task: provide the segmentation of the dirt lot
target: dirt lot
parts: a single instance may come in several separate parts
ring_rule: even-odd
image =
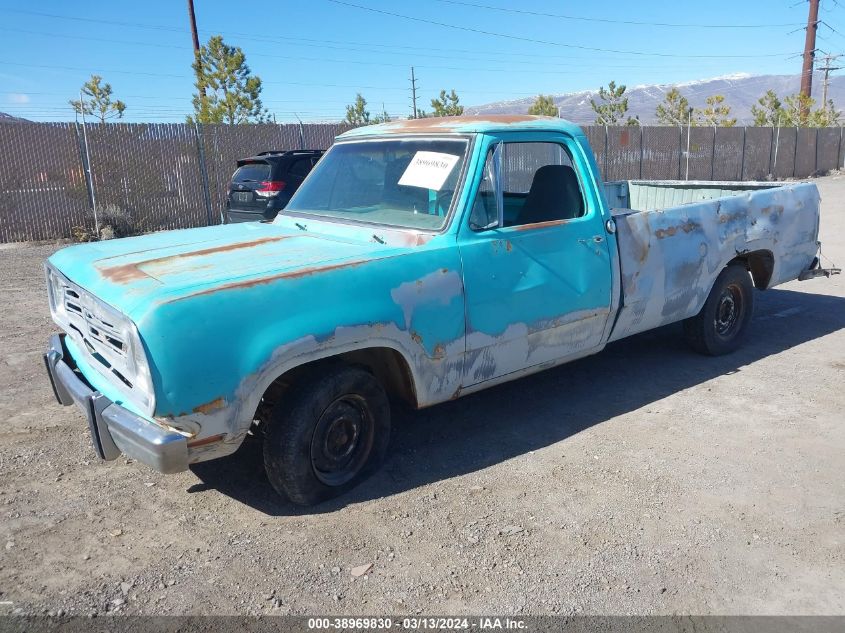
[[[756,316],[748,345],[731,357],[704,358],[687,351],[676,325],[617,343],[598,356],[422,412],[399,412],[387,466],[373,479],[340,501],[305,513],[276,498],[263,475],[259,451],[251,443],[233,457],[174,476],[162,476],[135,462],[97,463],[80,413],[55,403],[39,357],[53,326],[48,317],[41,264],[57,246],[0,247],[0,289],[6,298],[0,317],[0,532],[0,612],[193,614],[206,613],[564,613],[845,614],[845,277],[797,283],[757,295]],[[841,265],[845,258],[845,177],[819,179],[823,197],[822,237],[827,255]],[[374,563],[367,577],[352,578],[351,567]]]

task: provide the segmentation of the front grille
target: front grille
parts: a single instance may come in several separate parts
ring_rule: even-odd
[[[117,379],[117,384],[125,390],[132,390],[134,378],[132,370],[133,362],[125,325],[126,321],[124,317],[98,300],[92,295],[74,284],[55,271],[50,271],[54,278],[53,289],[57,320],[71,338],[83,351],[87,352],[92,365],[101,373],[107,377]]]

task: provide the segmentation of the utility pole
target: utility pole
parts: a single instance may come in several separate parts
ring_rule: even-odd
[[[842,69],[842,67],[831,66],[831,63],[835,61],[843,55],[839,54],[835,55],[830,54],[826,54],[824,58],[824,65],[818,69],[825,72],[824,73],[822,107],[826,108],[828,99],[829,77],[830,72]]]
[[[816,50],[816,36],[819,22],[818,17],[820,0],[809,0],[809,9],[808,20],[806,30],[802,69],[800,94],[808,99],[811,95],[815,52]],[[801,107],[801,116],[802,120],[806,119],[808,112],[805,99]]]
[[[413,118],[416,119],[418,115],[417,107],[416,86],[416,82],[414,68],[412,65],[411,70],[411,76],[410,80],[411,84],[412,102],[413,114]]]
[[[193,40],[193,46],[195,54],[198,54],[200,49],[197,30],[195,13],[193,0],[187,0],[189,16],[191,25],[192,36]]]
[[[196,23],[196,19],[193,0],[187,0],[188,10],[191,28],[194,52],[195,54],[195,61],[199,64],[200,56],[200,47]],[[205,85],[204,84],[199,87],[202,93],[203,99],[206,95]]]

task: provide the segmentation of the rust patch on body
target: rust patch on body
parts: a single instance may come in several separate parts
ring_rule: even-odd
[[[524,231],[543,228],[560,225],[568,221],[564,219],[560,219],[556,220],[552,220],[548,221],[529,224],[520,225],[512,227],[515,231]]]
[[[416,343],[420,345],[422,345],[423,341],[422,337],[415,331],[411,331],[410,334],[412,340]]]
[[[193,410],[194,413],[209,414],[216,410],[224,408],[226,405],[226,401],[222,396],[216,399],[204,404],[196,406]]]
[[[436,117],[413,119],[392,122],[377,130],[378,133],[395,134],[419,132],[428,133],[439,131],[446,131],[467,125],[488,123],[501,124],[523,123],[550,118],[527,115],[480,115],[476,116],[460,116]]]
[[[115,283],[122,284],[151,277],[141,269],[141,266],[159,265],[164,262],[175,262],[190,258],[254,247],[268,243],[278,242],[295,236],[287,235],[282,236],[262,238],[254,240],[181,253],[173,255],[105,268],[99,269],[103,277]]]
[[[672,226],[665,229],[657,229],[655,232],[655,236],[659,239],[676,235],[679,230],[687,234],[701,227],[696,223],[688,220],[687,222],[676,226]]]
[[[739,211],[732,214],[723,214],[719,215],[719,223],[724,224],[735,221],[743,219],[746,215],[744,211]]]
[[[188,448],[194,448],[210,444],[216,442],[220,441],[225,438],[225,434],[218,434],[197,440],[191,441],[187,443]]]
[[[435,346],[433,353],[433,358],[438,360],[445,357],[445,348],[442,343]]]
[[[182,299],[207,295],[212,295],[225,290],[246,289],[271,283],[278,280],[285,279],[293,279],[300,278],[328,271],[349,268],[353,268],[376,260],[367,259],[326,265],[301,268],[255,279],[234,282],[216,287],[203,290],[198,292],[173,299],[172,302],[178,301]]]

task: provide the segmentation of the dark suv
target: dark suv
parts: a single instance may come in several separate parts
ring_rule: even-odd
[[[226,204],[226,223],[246,221],[271,220],[283,208],[322,155],[323,150],[296,150],[294,151],[267,151],[252,157],[239,160],[229,186]]]

